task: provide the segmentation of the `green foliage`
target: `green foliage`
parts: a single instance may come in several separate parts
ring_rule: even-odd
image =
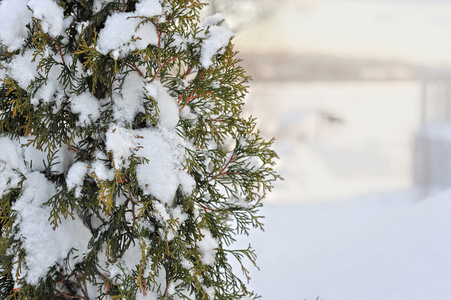
[[[216,50],[210,66],[206,67],[200,62],[205,40],[210,28],[199,26],[199,11],[204,5],[195,0],[160,0],[164,16],[132,16],[141,19],[138,28],[152,23],[158,39],[156,43],[115,55],[112,51],[103,55],[98,46],[99,37],[108,18],[114,14],[134,12],[140,0],[97,1],[86,0],[59,0],[58,5],[63,8],[66,25],[65,33],[55,37],[46,31],[45,20],[34,17],[27,26],[28,34],[22,49],[10,51],[6,44],[1,51],[1,67],[7,71],[0,87],[0,136],[21,144],[24,150],[30,149],[44,154],[44,162],[25,160],[26,168],[17,167],[5,181],[0,177],[0,220],[2,227],[0,239],[0,298],[5,299],[136,299],[230,299],[257,298],[255,293],[248,290],[240,272],[248,279],[247,260],[256,266],[256,257],[253,248],[233,249],[236,235],[249,233],[250,228],[263,228],[259,211],[263,199],[279,177],[273,170],[276,154],[271,148],[272,141],[265,141],[255,128],[256,119],[241,117],[243,99],[248,91],[249,78],[241,66],[231,43]],[[36,171],[43,174],[54,190],[39,207],[48,209],[48,227],[56,232],[71,220],[80,220],[91,234],[85,250],[72,248],[63,258],[57,260],[37,282],[29,280],[32,268],[23,229],[26,222],[16,204],[27,196],[28,181]],[[141,134],[149,131],[164,135],[167,130],[162,124],[165,117],[155,92],[147,89],[158,82],[177,105],[179,117],[172,140],[184,140],[183,149],[183,172],[193,179],[194,185],[188,192],[180,183],[171,201],[164,201],[156,194],[146,192],[147,186],[140,183],[139,167],[153,162],[152,158],[140,156],[141,142],[147,138]],[[135,112],[132,119],[118,120],[117,106],[131,76],[140,77],[145,86],[141,91],[140,109]],[[12,74],[15,59],[26,56],[31,50],[37,74],[26,87]],[[133,134],[134,145],[127,157],[117,158],[107,140],[117,129]],[[85,118],[74,106],[74,98],[85,94],[95,97],[100,116]],[[76,186],[69,184],[68,175],[76,163],[87,168],[81,183]],[[41,92],[56,82],[58,87],[48,96]],[[233,270],[230,263],[237,260],[243,270]],[[210,240],[217,246],[205,250],[203,245]],[[41,240],[50,247],[59,241]],[[142,39],[134,35],[129,43]],[[0,171],[5,163],[0,158]]]

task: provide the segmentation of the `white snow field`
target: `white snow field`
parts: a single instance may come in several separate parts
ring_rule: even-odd
[[[451,299],[451,195],[451,191],[428,199],[419,199],[411,181],[412,137],[420,122],[420,85],[415,82],[387,83],[327,83],[305,84],[291,83],[279,84],[267,83],[253,83],[246,110],[260,119],[260,127],[264,134],[277,137],[275,146],[281,158],[277,168],[285,178],[266,201],[264,209],[266,232],[254,231],[236,244],[240,247],[247,247],[249,241],[257,252],[260,271],[250,266],[252,279],[249,285],[267,300],[279,299],[290,300],[316,299],[329,300],[400,300]],[[319,110],[341,121],[326,122],[318,115]]]
[[[263,211],[266,216],[266,232],[252,232],[250,241],[257,252],[260,272],[252,268],[250,286],[262,295],[263,299],[308,300],[319,298],[325,300],[403,300],[450,299],[451,289],[449,282],[451,275],[451,217],[451,191],[450,192],[416,203],[408,193],[382,194],[340,203],[317,205],[298,204],[288,205],[267,205]],[[243,242],[242,247],[248,246]]]

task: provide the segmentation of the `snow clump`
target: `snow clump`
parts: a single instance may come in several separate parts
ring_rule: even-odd
[[[162,5],[161,7],[160,1],[156,0],[141,0],[140,3],[136,4],[136,15],[151,18],[158,15],[161,15],[163,12]]]
[[[113,156],[114,167],[119,170],[123,167],[128,167],[130,163],[128,159],[132,155],[135,148],[137,147],[135,135],[132,130],[117,126],[113,126],[107,131],[106,136],[106,140],[105,142],[107,151],[112,152]]]
[[[20,146],[20,143],[16,142],[4,137],[0,137],[0,197],[7,193],[10,189],[17,188],[20,180],[19,172],[25,172],[26,170],[25,164],[23,162],[23,152]]]
[[[28,0],[3,0],[0,4],[0,42],[8,47],[10,51],[17,50],[23,46],[28,35],[26,25],[30,22],[32,15],[31,11],[27,7]]]
[[[113,92],[112,98],[113,100],[113,114],[115,119],[122,123],[132,123],[137,113],[144,112],[144,85],[143,78],[136,72],[131,72],[124,78],[121,89],[121,93]]]
[[[15,55],[10,64],[8,64],[8,74],[11,78],[15,80],[21,88],[26,89],[32,81],[36,78],[38,74],[37,69],[38,65],[38,61],[33,60],[34,57],[32,49],[28,49],[21,55]]]
[[[207,17],[201,28],[205,31],[209,31],[200,38],[204,38],[202,42],[202,47],[200,61],[203,67],[207,68],[211,66],[213,62],[212,61],[213,56],[217,54],[222,54],[225,52],[225,48],[234,34],[230,29],[222,14],[218,13],[214,15]]]
[[[3,0],[0,5],[0,42],[8,47],[10,51],[18,50],[23,46],[28,35],[27,25],[32,22],[32,18],[35,18],[39,20],[43,31],[47,33],[52,37],[56,37],[60,35],[64,34],[65,26],[63,9],[55,1],[49,0]]]
[[[125,77],[122,96],[118,94],[112,97],[115,101],[113,113],[124,116],[119,119],[119,123],[111,127],[106,134],[106,150],[112,153],[115,168],[119,169],[130,165],[130,157],[144,158],[136,168],[137,181],[144,194],[153,196],[163,203],[171,205],[179,186],[184,194],[190,194],[195,186],[195,180],[184,170],[186,142],[177,134],[176,127],[179,121],[179,111],[176,99],[171,96],[158,80],[144,85],[148,95],[154,99],[157,104],[159,113],[157,127],[134,130],[128,129],[125,123],[131,123],[137,113],[143,110],[144,89],[138,88],[145,83],[137,74]],[[121,104],[121,99],[126,99],[127,105]]]
[[[202,240],[197,243],[201,257],[201,261],[206,265],[210,265],[214,264],[217,250],[216,250],[219,246],[218,241],[213,237],[211,233],[208,229],[202,228],[200,233],[204,236]]]
[[[48,33],[52,37],[56,37],[64,33],[64,15],[63,8],[58,5],[55,1],[49,0],[30,0],[28,5],[33,12],[33,17],[40,20],[40,24],[43,31]]]
[[[79,119],[77,123],[78,125],[89,124],[90,121],[95,122],[100,116],[100,103],[98,99],[94,97],[91,93],[85,92],[81,94],[72,98],[71,99],[71,109],[72,113],[79,114]]]
[[[67,174],[66,181],[67,188],[70,190],[75,188],[75,197],[80,198],[81,194],[82,187],[87,170],[88,165],[86,163],[82,162],[78,162],[74,164],[73,164],[69,170]]]
[[[151,83],[147,83],[145,87],[150,96],[157,102],[159,113],[159,124],[166,128],[175,128],[179,120],[179,113],[177,103],[175,99],[169,95],[169,94],[159,81],[155,81]]]
[[[144,49],[149,45],[158,45],[159,38],[155,26],[150,22],[143,22],[142,17],[150,18],[158,15],[162,13],[162,7],[158,0],[144,0],[137,4],[137,10],[134,12],[124,12],[114,13],[106,19],[104,28],[99,33],[99,37],[96,49],[102,54],[106,55],[111,52],[114,59],[124,58],[130,52],[139,49]]]
[[[136,155],[148,159],[148,163],[144,162],[136,167],[138,183],[143,190],[144,194],[154,196],[164,203],[171,205],[179,185],[182,185],[182,190],[187,194],[191,193],[195,185],[195,180],[183,170],[184,158],[184,150],[185,152],[184,141],[176,134],[165,130],[149,129],[138,131],[142,137],[139,141],[141,148],[137,151]]]

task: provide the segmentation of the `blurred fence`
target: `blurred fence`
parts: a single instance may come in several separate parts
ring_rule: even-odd
[[[422,106],[421,125],[415,136],[413,173],[414,175],[414,184],[418,189],[422,198],[426,197],[447,189],[451,188],[451,69],[429,69],[422,72]]]

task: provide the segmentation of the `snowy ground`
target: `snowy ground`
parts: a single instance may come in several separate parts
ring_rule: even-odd
[[[260,118],[261,128],[265,134],[278,136],[276,146],[282,159],[277,168],[285,178],[268,200],[264,209],[266,232],[253,232],[250,238],[244,238],[237,243],[245,248],[249,241],[258,252],[261,271],[252,268],[250,286],[263,296],[264,300],[278,299],[291,300],[319,298],[325,300],[450,299],[451,289],[448,279],[451,275],[451,231],[451,201],[451,192],[426,200],[419,200],[411,184],[411,137],[419,122],[419,86],[413,82],[404,83],[338,84],[319,83],[312,85],[290,83],[280,86],[268,83],[255,85],[247,108]],[[316,116],[319,109],[342,120],[331,125]]]
[[[267,205],[264,211],[266,218],[266,233],[254,232],[250,241],[259,254],[260,273],[253,268],[251,287],[260,293],[264,299],[307,300],[319,298],[325,300],[403,300],[448,299],[451,294],[451,286],[448,281],[451,276],[451,260],[449,256],[451,249],[451,221],[449,217],[451,210],[450,193],[437,198],[419,202],[413,201],[408,192],[407,193],[381,194],[340,203],[317,205]]]

